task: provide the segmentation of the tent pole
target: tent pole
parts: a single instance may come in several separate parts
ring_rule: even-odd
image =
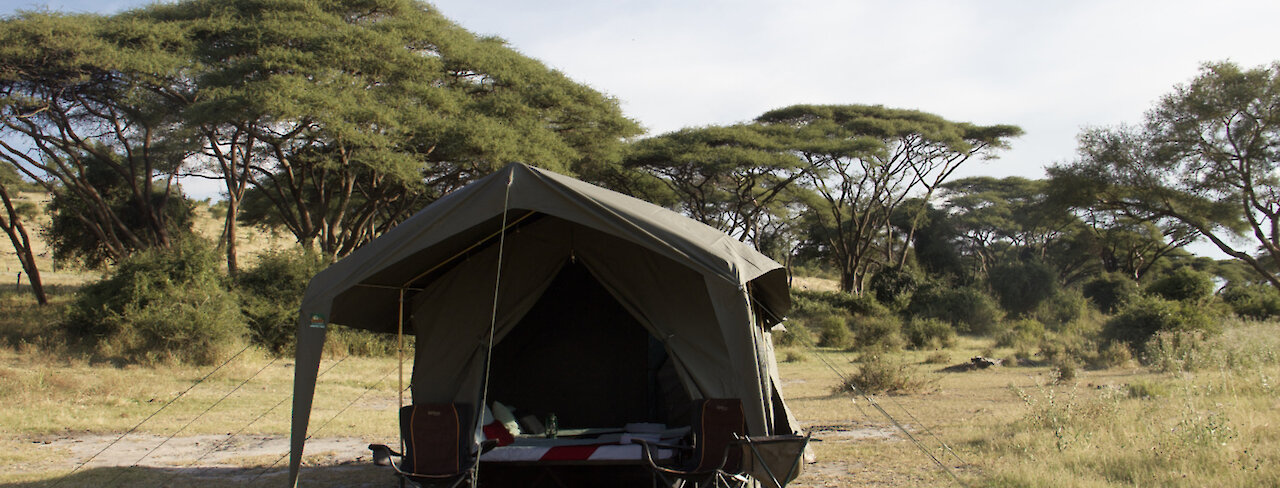
[[[774,416],[776,412],[771,412],[772,392],[771,378],[761,370],[760,361],[760,344],[757,337],[757,333],[761,334],[759,339],[763,339],[763,329],[752,304],[752,297],[751,282],[746,282],[741,288],[744,294],[749,323],[749,328],[752,345],[752,354],[761,393],[760,405],[762,413],[766,414],[765,435],[773,435]]]
[[[508,175],[504,200],[504,207],[502,217],[502,225],[499,231],[498,253],[496,266],[494,290],[491,314],[491,318],[484,367],[484,373],[480,401],[477,411],[477,428],[484,423],[484,412],[487,405],[487,399],[496,331],[496,324],[501,280],[505,249],[505,235],[508,225],[507,221],[508,217],[510,191],[514,178],[514,171]],[[473,466],[473,480],[478,480],[480,463],[476,462]]]
[[[404,352],[403,333],[405,288],[402,287],[399,291],[398,312],[397,337],[398,369],[398,404],[397,414],[404,406],[404,400],[403,396],[404,388],[403,368]],[[399,432],[399,442],[400,452],[405,452],[403,432]]]

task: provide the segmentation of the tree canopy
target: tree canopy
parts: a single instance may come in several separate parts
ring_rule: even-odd
[[[823,203],[815,212],[820,215],[826,241],[840,271],[842,290],[861,293],[864,279],[880,266],[901,266],[923,209],[915,217],[904,236],[896,236],[890,221],[895,209],[906,199],[919,191],[927,202],[936,190],[959,166],[973,158],[984,159],[994,157],[996,150],[1007,147],[1010,139],[1021,134],[1021,128],[1009,125],[981,126],[969,123],[949,121],[936,115],[918,111],[859,105],[797,105],[767,112],[756,119],[758,124],[787,130],[787,149],[806,162],[806,186],[818,195]]]
[[[151,6],[111,16],[26,13],[4,20],[0,52],[0,87],[5,161],[53,191],[74,193],[86,210],[78,218],[115,260],[138,248],[169,245],[166,211],[179,174],[202,174],[225,181],[229,208],[224,239],[231,246],[242,199],[254,192],[263,203],[256,221],[279,223],[301,242],[337,257],[372,239],[435,198],[511,162],[519,161],[592,180],[618,163],[624,138],[639,133],[638,125],[621,115],[616,101],[512,49],[501,39],[475,36],[451,22],[429,5],[408,0],[357,0],[325,2],[282,0],[192,0]],[[139,228],[114,215],[101,189],[86,177],[90,165],[112,169],[146,220]],[[227,259],[234,271],[234,250]]]
[[[1144,125],[1089,129],[1080,136],[1081,160],[1053,168],[1054,174],[1089,194],[1096,207],[1119,212],[1143,221],[1171,220],[1202,235],[1225,253],[1248,264],[1271,284],[1280,288],[1280,280],[1273,271],[1280,262],[1280,154],[1280,63],[1246,70],[1230,62],[1206,64],[1196,78],[1164,97],[1147,115]],[[1241,247],[1239,238],[1245,238],[1254,248]]]

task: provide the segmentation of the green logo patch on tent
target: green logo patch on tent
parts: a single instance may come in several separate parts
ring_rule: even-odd
[[[312,313],[310,320],[310,326],[313,328],[320,328],[322,329],[326,327],[326,319],[324,315],[320,313]]]

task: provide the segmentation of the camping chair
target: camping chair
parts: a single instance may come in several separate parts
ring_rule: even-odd
[[[743,464],[743,472],[759,482],[763,488],[785,488],[786,484],[798,477],[800,473],[805,450],[810,440],[811,434],[801,435],[782,435],[755,437],[735,436],[742,448]]]
[[[440,404],[416,404],[402,407],[400,411],[400,424],[406,453],[398,453],[383,444],[370,444],[375,464],[391,466],[399,476],[401,488],[408,481],[420,486],[446,486],[451,488],[474,485],[474,470],[480,453],[472,453],[475,427],[471,421],[473,414],[470,405],[444,403]],[[487,450],[493,446],[482,446],[481,452]],[[398,463],[390,458],[401,458]]]
[[[740,399],[703,399],[696,402],[694,415],[692,456],[681,466],[660,466],[654,461],[651,450],[657,447],[670,448],[677,447],[649,443],[639,440],[634,441],[642,444],[644,456],[652,474],[655,485],[660,477],[667,486],[682,486],[687,482],[692,482],[695,487],[713,481],[715,486],[741,486],[748,479],[740,474],[742,463],[742,450],[735,448],[738,443],[735,438],[746,434],[745,417]]]

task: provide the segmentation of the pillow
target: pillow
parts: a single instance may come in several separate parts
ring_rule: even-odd
[[[541,421],[537,417],[536,415],[526,415],[519,419],[521,426],[521,431],[533,435],[543,435],[545,432],[545,428]]]
[[[520,426],[512,412],[511,408],[495,400],[492,407],[493,417],[504,426],[511,436],[521,435]]]
[[[475,434],[477,441],[482,442],[486,440],[496,440],[498,446],[505,446],[514,443],[514,437],[501,422],[497,421],[489,407],[485,406],[483,410],[483,420],[477,427]]]

